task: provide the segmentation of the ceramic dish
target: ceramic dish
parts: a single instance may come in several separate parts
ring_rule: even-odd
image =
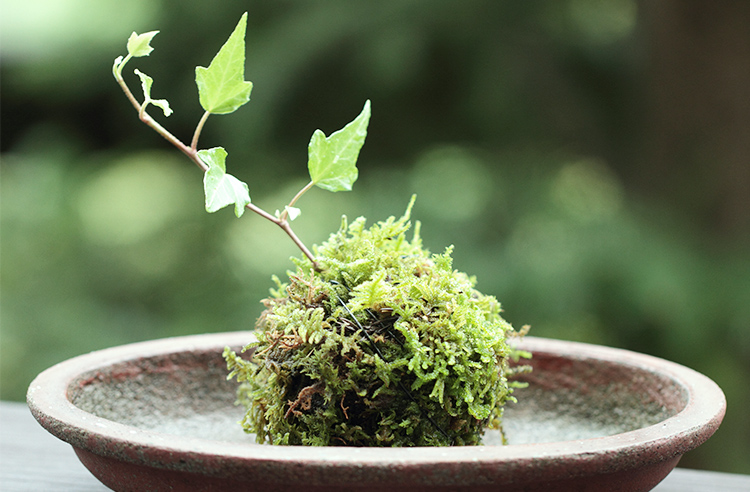
[[[84,465],[103,483],[116,491],[172,490],[253,490],[356,491],[371,490],[405,491],[434,490],[556,490],[629,491],[650,490],[672,470],[682,455],[703,443],[717,430],[725,412],[725,398],[718,386],[705,376],[683,366],[646,355],[594,345],[528,337],[519,345],[533,353],[533,373],[524,376],[530,387],[515,392],[519,402],[508,406],[504,422],[510,444],[502,447],[498,433],[487,433],[484,446],[437,448],[371,448],[271,446],[255,444],[254,436],[245,434],[238,423],[244,412],[233,404],[235,383],[227,380],[221,352],[226,345],[237,349],[253,339],[248,331],[182,337],[138,343],[94,352],[65,361],[41,373],[28,388],[28,403],[37,421],[52,434],[71,444]]]

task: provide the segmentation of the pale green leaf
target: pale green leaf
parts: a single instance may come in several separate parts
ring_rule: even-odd
[[[253,83],[244,80],[245,56],[245,36],[247,20],[247,13],[245,13],[226,42],[215,56],[208,68],[202,67],[196,67],[196,84],[198,88],[200,104],[206,112],[216,114],[225,114],[233,112],[249,101]]]
[[[152,104],[162,109],[165,116],[170,116],[173,112],[169,105],[168,101],[164,99],[155,100],[151,98],[151,88],[154,80],[149,76],[137,69],[133,71],[140,78],[143,92],[144,94],[144,111],[147,104]]]
[[[290,221],[293,221],[301,215],[301,209],[300,209],[296,207],[292,207],[286,206],[285,209],[287,211],[288,215]]]
[[[251,202],[247,184],[226,173],[226,162],[227,152],[221,147],[198,151],[198,155],[208,168],[204,176],[205,205],[207,212],[212,213],[234,203],[236,217],[242,217],[246,206]]]
[[[296,207],[284,206],[284,210],[286,213],[289,220],[293,221],[301,215],[301,209]],[[281,212],[277,209],[275,213],[276,218],[281,218]]]
[[[118,82],[121,78],[121,72],[124,65],[124,57],[122,56],[118,56],[114,61],[112,69],[112,73]]]
[[[300,209],[296,207],[285,206],[285,210],[290,221],[293,221],[301,215],[301,209]]]
[[[356,164],[360,150],[365,141],[370,115],[370,100],[365,103],[363,110],[355,119],[340,130],[327,137],[321,130],[316,130],[313,135],[308,146],[308,168],[311,179],[316,186],[333,192],[350,190],[358,175]]]
[[[127,46],[128,54],[132,57],[139,57],[148,56],[153,51],[153,47],[149,45],[154,36],[160,32],[158,31],[152,31],[140,34],[133,32],[128,39]]]
[[[150,102],[150,103],[160,108],[167,117],[171,115],[173,111],[170,107],[168,101],[165,99],[159,99],[153,100],[153,98]]]

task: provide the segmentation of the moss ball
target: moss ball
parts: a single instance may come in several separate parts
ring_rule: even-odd
[[[522,355],[507,344],[509,337],[519,335],[501,316],[498,300],[475,290],[475,279],[452,269],[451,248],[435,256],[422,247],[417,222],[411,239],[407,239],[411,204],[403,218],[392,217],[367,228],[363,217],[349,224],[344,217],[340,230],[314,250],[319,269],[306,259],[296,260],[297,270],[288,274],[288,283],[277,282],[256,327],[258,342],[245,347],[255,349],[250,362],[228,349],[224,352],[231,374],[239,380],[238,400],[248,408],[242,426],[262,443],[297,445],[402,446],[442,446],[479,444],[486,428],[500,429],[503,406],[512,396],[509,361]]]

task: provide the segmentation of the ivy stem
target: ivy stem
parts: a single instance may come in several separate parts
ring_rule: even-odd
[[[312,180],[296,194],[292,199],[284,210],[280,215],[280,220],[287,220],[288,216],[288,209],[293,206],[300,197],[311,188],[314,186],[314,182]]]
[[[197,147],[198,138],[205,123],[210,113],[206,111],[197,125],[190,147],[185,144],[151,117],[145,110],[145,104],[141,104],[133,94],[122,76],[122,69],[125,63],[130,59],[130,54],[119,63],[113,65],[113,75],[128,99],[139,114],[139,119],[183,153],[205,173],[210,168],[201,159],[198,154]],[[292,240],[295,244],[311,262],[313,267],[317,271],[322,270],[313,255],[292,229],[287,218],[288,214],[286,209],[278,218],[252,203],[247,203],[246,208],[279,226]],[[292,206],[302,195],[313,186],[312,181],[295,195],[288,206]]]
[[[208,170],[208,166],[203,163],[197,155],[197,152],[189,147],[161,125],[148,114],[142,104],[135,97],[122,76],[122,68],[127,60],[127,58],[112,70],[118,83],[128,99],[139,114],[139,119],[148,126],[185,154],[189,158],[200,168],[204,171]]]
[[[299,198],[306,192],[314,186],[314,181],[310,181],[305,187],[300,190],[290,202],[289,205],[290,207],[294,205]]]
[[[314,269],[319,272],[323,270],[315,259],[312,253],[293,231],[288,221],[286,220],[276,220],[274,216],[273,220],[271,220],[284,230],[287,234],[297,246],[310,261]]]
[[[204,125],[211,113],[206,111],[201,118],[195,130],[191,144],[192,151],[197,152],[197,148],[199,137],[202,131]]]

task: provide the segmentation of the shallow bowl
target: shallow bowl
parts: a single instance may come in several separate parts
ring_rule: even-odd
[[[650,490],[672,470],[682,455],[706,441],[719,426],[727,406],[722,392],[712,380],[686,367],[654,357],[618,349],[571,342],[526,337],[518,346],[533,353],[533,372],[523,376],[530,386],[516,391],[518,403],[508,405],[504,419],[509,445],[501,446],[499,433],[488,432],[481,447],[371,448],[278,446],[260,445],[238,425],[244,411],[233,404],[236,383],[226,380],[226,367],[221,354],[224,347],[239,348],[254,338],[248,331],[182,337],[138,343],[102,350],[67,360],[41,373],[30,385],[27,400],[34,416],[47,431],[72,445],[83,464],[104,484],[117,491],[176,490],[200,491],[246,490],[365,491],[471,490],[640,491]]]

